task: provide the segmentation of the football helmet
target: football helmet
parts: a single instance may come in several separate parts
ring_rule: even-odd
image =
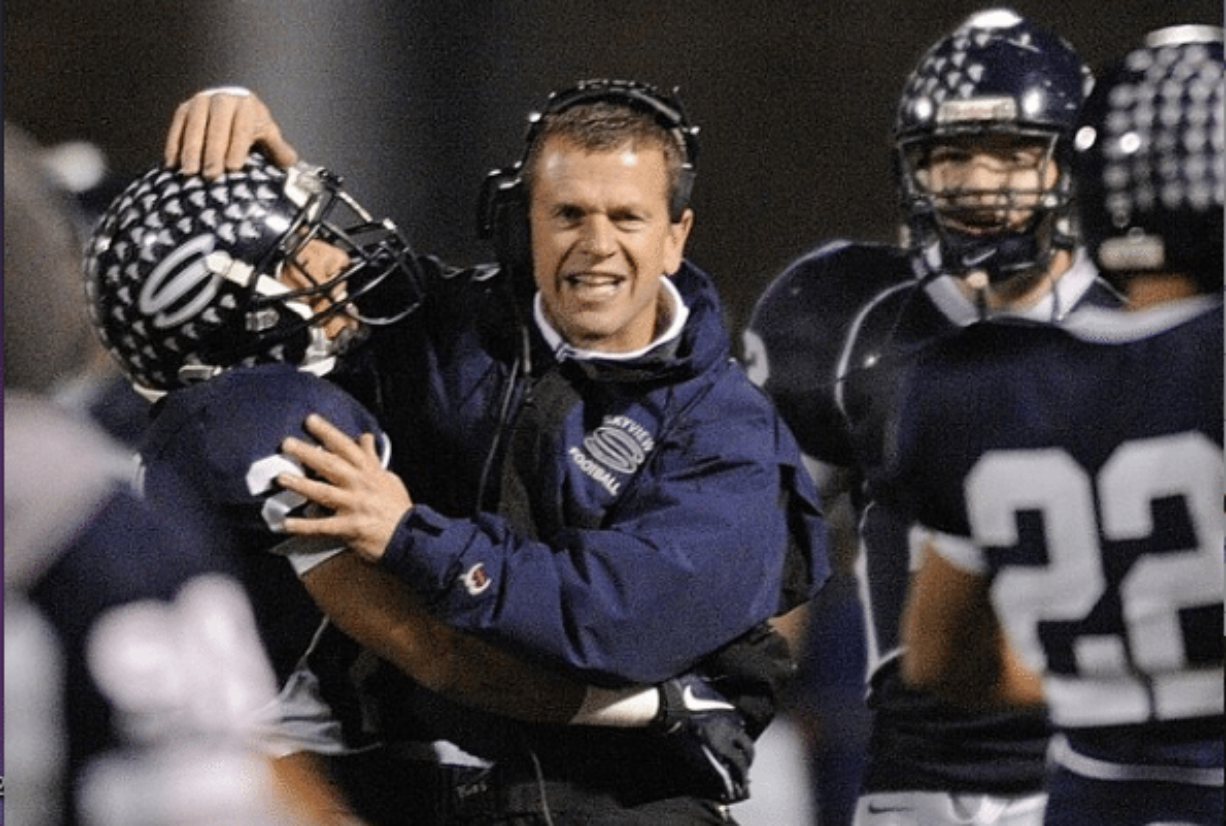
[[[1152,32],[1143,43],[1107,69],[1083,109],[1082,124],[1074,139],[1074,162],[1078,183],[1081,220],[1086,243],[1105,277],[1119,283],[1132,271],[1166,271],[1193,274],[1204,291],[1221,291],[1223,282],[1224,123],[1223,29],[1210,25],[1173,26]]]
[[[1079,110],[1093,78],[1073,48],[1064,40],[1004,7],[975,13],[926,52],[905,83],[893,126],[894,165],[909,244],[919,255],[924,271],[934,275],[982,270],[995,282],[1045,269],[1055,249],[1075,246],[1071,219],[1071,140]],[[955,144],[971,147],[986,139],[1021,140],[1043,147],[1036,180],[1052,179],[1055,184],[1023,189],[1002,179],[999,189],[937,188],[927,183],[925,169],[934,148]],[[985,202],[1000,205],[988,221],[983,216]],[[1007,217],[1026,215],[1021,225]],[[1051,177],[1046,165],[1055,163],[1056,174]]]
[[[211,181],[164,168],[154,168],[131,183],[110,205],[94,229],[86,249],[85,280],[92,323],[101,340],[141,393],[151,398],[237,366],[271,362],[290,363],[319,374],[327,373],[340,353],[364,335],[368,325],[392,324],[418,305],[421,293],[408,246],[391,221],[377,221],[343,189],[340,178],[324,169],[300,164],[285,171],[253,153],[242,168]],[[305,289],[292,289],[277,278],[283,267],[316,238],[346,253],[349,265],[325,282]],[[324,333],[322,324],[340,312],[359,320],[333,339]]]

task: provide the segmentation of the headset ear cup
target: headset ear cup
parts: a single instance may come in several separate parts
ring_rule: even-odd
[[[527,198],[523,181],[518,178],[502,187],[496,195],[493,204],[492,240],[499,264],[513,268],[531,278],[531,251],[529,230]]]
[[[478,233],[481,238],[490,241],[498,264],[509,271],[517,298],[531,297],[535,290],[533,275],[531,269],[531,251],[527,212],[528,207],[524,184],[520,175],[522,164],[518,163],[511,168],[491,171],[484,181],[479,200],[478,215]]]

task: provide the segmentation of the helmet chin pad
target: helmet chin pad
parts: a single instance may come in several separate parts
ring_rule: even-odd
[[[984,272],[992,284],[1003,283],[1023,273],[1044,269],[1050,261],[1053,253],[1051,244],[1041,244],[1035,231],[1004,230],[983,234],[972,234],[944,228],[941,232],[938,244],[941,269],[948,273],[961,275],[975,270]],[[1037,215],[1030,223],[1040,223]]]
[[[917,253],[925,272],[931,277],[947,274],[961,276],[973,271],[986,273],[990,283],[997,285],[1021,276],[1046,270],[1050,265],[1057,250],[1074,248],[1076,243],[1064,210],[1038,207],[1023,225],[979,232],[962,229],[938,215],[935,209],[917,210],[911,214],[908,224],[912,247]]]

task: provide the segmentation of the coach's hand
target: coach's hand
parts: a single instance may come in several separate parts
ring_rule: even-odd
[[[240,169],[253,148],[258,148],[276,165],[286,169],[298,160],[298,153],[283,137],[267,106],[253,93],[240,87],[223,87],[199,92],[179,106],[174,114],[164,149],[164,161],[168,167],[177,168],[189,175],[200,173],[205,179],[213,179],[226,172]]]
[[[684,777],[693,778],[702,796],[728,804],[748,799],[749,772],[754,752],[754,743],[747,731],[743,717],[733,704],[700,675],[689,673],[660,684],[660,710],[652,726],[662,733],[671,753],[677,757]]]
[[[306,419],[306,430],[319,441],[319,447],[293,437],[286,438],[281,445],[282,452],[315,473],[317,478],[311,479],[291,473],[280,473],[277,478],[278,484],[321,506],[327,513],[319,517],[285,519],[285,531],[299,536],[319,536],[339,539],[367,560],[374,561],[381,558],[402,517],[414,504],[401,478],[384,468],[372,434],[364,433],[357,442],[318,415],[313,414]]]

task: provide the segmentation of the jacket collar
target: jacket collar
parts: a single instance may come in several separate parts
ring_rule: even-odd
[[[680,369],[694,375],[730,353],[730,347],[714,285],[708,275],[685,261],[680,270],[664,282],[666,293],[673,306],[673,315],[668,328],[643,350],[633,353],[617,354],[580,350],[564,343],[560,335],[544,318],[537,299],[534,303],[534,325],[537,341],[553,354],[556,362],[572,364],[592,378],[619,381],[639,381],[660,378]]]
[[[661,280],[663,298],[669,305],[670,325],[645,347],[629,352],[617,353],[587,350],[570,345],[550,323],[544,314],[542,300],[539,291],[535,295],[533,305],[534,320],[540,333],[558,361],[569,360],[582,361],[599,360],[611,362],[632,362],[663,346],[679,339],[689,316],[689,309],[669,276]]]

